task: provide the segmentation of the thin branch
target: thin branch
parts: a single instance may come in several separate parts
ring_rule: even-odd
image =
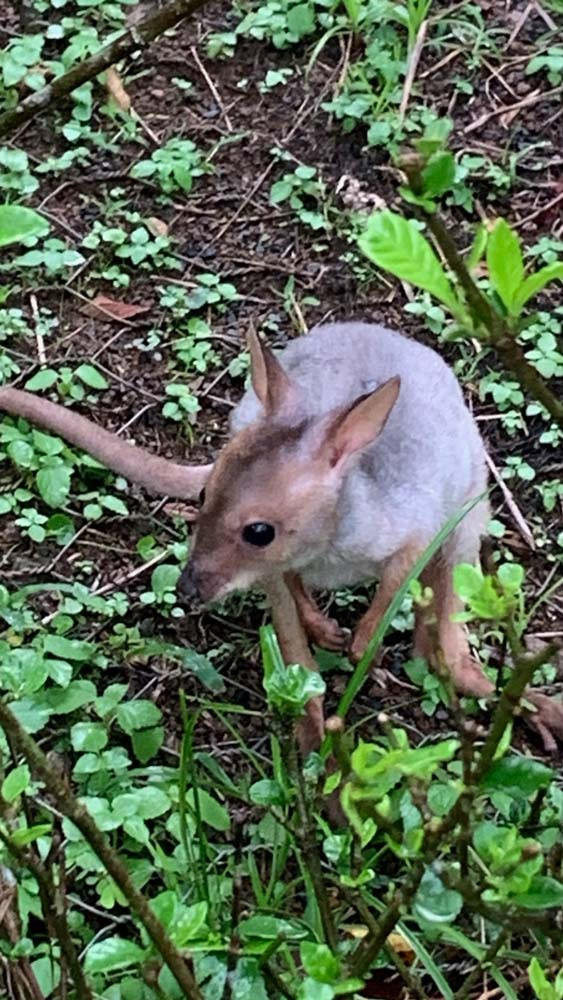
[[[475,333],[478,339],[494,348],[508,370],[514,374],[524,389],[542,404],[558,425],[563,428],[563,402],[553,394],[535,367],[528,362],[522,348],[516,340],[514,334],[501,315],[497,313],[487,298],[476,285],[445,224],[436,212],[421,214],[452,272],[456,275],[463,290],[469,307],[478,323],[484,328],[483,333]],[[422,169],[423,163],[420,157],[416,154],[404,156],[401,160],[400,165],[414,194],[419,195],[423,193]]]
[[[65,908],[61,903],[59,890],[55,887],[51,873],[33,853],[18,846],[11,837],[0,829],[0,840],[20,865],[30,870],[37,881],[44,918],[48,929],[50,924],[58,941],[76,990],[79,1000],[93,1000],[93,994],[84,975],[66,918]]]
[[[136,887],[126,867],[97,826],[87,810],[76,798],[72,791],[58,776],[37,744],[21,725],[19,721],[7,705],[0,701],[0,724],[16,749],[25,759],[35,777],[44,783],[60,812],[76,826],[124,895],[132,912],[143,926],[158,952],[171,971],[188,1000],[204,1000],[191,971],[151,908],[146,898]]]
[[[204,4],[206,0],[173,0],[169,4],[131,27],[116,39],[97,52],[22,101],[17,107],[0,116],[0,137],[5,135],[36,116],[44,112],[53,104],[99,74],[135,51],[145,47],[158,36],[192,14]]]

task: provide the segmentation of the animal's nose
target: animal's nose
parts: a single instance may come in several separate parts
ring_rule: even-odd
[[[177,583],[177,590],[184,597],[193,601],[198,601],[201,599],[199,579],[197,574],[192,566],[188,565],[181,574]]]

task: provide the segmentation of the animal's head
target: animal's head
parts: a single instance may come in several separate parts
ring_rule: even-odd
[[[273,353],[252,332],[249,337],[253,389],[264,411],[260,420],[236,434],[220,453],[201,496],[201,504],[189,562],[180,579],[178,588],[187,597],[208,601],[224,597],[232,591],[246,589],[274,574],[303,567],[324,550],[335,531],[339,490],[351,464],[381,432],[398,395],[401,379],[394,377],[370,394],[359,397],[352,405],[318,418],[305,417],[298,386],[294,385]]]

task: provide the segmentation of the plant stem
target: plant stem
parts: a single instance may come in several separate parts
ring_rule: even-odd
[[[467,977],[463,985],[455,994],[454,1000],[467,1000],[473,988],[476,984],[481,974],[497,955],[500,950],[508,939],[509,933],[507,929],[503,927],[473,971]]]
[[[0,115],[0,136],[5,135],[33,117],[44,112],[53,104],[136,50],[144,48],[155,38],[193,13],[204,4],[206,0],[173,0],[164,7],[152,13],[94,54],[25,99],[15,108]]]
[[[283,749],[287,768],[296,789],[296,803],[300,826],[298,833],[299,842],[312,882],[327,945],[336,953],[338,938],[318,850],[315,826],[310,813],[302,772],[298,758],[294,729],[288,731],[286,726],[285,732],[281,734],[280,742]]]
[[[520,701],[533,677],[534,673],[540,666],[549,661],[558,648],[555,644],[551,644],[534,656],[517,656],[509,679],[503,689],[484,745],[479,756],[472,778],[474,785],[478,785],[491,766],[496,752],[505,730],[519,708]]]
[[[87,810],[77,799],[66,783],[61,780],[38,745],[24,729],[9,707],[0,700],[0,724],[18,752],[22,754],[35,777],[44,783],[59,811],[75,825],[116,883],[126,899],[132,912],[143,926],[158,952],[171,971],[188,1000],[204,1000],[190,969],[168,935],[164,927],[151,908],[146,898],[136,887],[126,867],[97,826]]]
[[[17,845],[9,835],[0,830],[0,839],[19,864],[29,869],[37,881],[44,918],[48,929],[50,924],[58,941],[79,1000],[93,1000],[93,995],[83,972],[66,919],[65,910],[59,891],[54,884],[51,873],[31,851],[27,851]]]
[[[526,391],[541,403],[559,426],[563,428],[563,402],[553,394],[535,367],[526,360],[523,350],[516,340],[513,332],[501,315],[497,313],[487,298],[477,286],[457,248],[454,240],[440,216],[435,212],[421,214],[450,268],[457,277],[476,320],[487,332],[474,331],[475,336],[483,342],[491,345],[500,357],[506,368],[512,372]],[[419,195],[423,192],[422,168],[423,164],[419,156],[405,156],[401,161],[400,165],[414,194]]]

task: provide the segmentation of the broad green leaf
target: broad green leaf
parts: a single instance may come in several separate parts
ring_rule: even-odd
[[[300,955],[302,964],[304,969],[308,975],[317,980],[324,983],[333,983],[338,977],[340,973],[340,961],[331,951],[329,947],[323,944],[318,944],[308,941],[303,941],[300,947]]]
[[[25,383],[25,388],[29,391],[35,391],[48,388],[55,384],[59,377],[57,370],[46,368],[38,372]]]
[[[70,732],[72,746],[75,751],[80,753],[89,752],[97,752],[103,749],[107,745],[108,739],[108,733],[105,726],[101,723],[87,722],[84,722],[73,725]]]
[[[116,936],[112,936],[93,943],[86,953],[84,964],[85,971],[90,974],[103,973],[126,968],[132,965],[141,963],[145,957],[145,951],[135,943]]]
[[[101,390],[108,388],[108,383],[105,377],[94,366],[87,364],[82,364],[75,370],[74,374],[83,382],[88,386],[94,389]]]
[[[559,280],[563,281],[563,262],[554,262],[542,268],[538,271],[530,275],[524,280],[515,296],[515,308],[517,313],[519,313],[527,301],[543,289],[546,285],[555,280]]]
[[[96,696],[96,691],[95,686],[91,681],[85,680],[75,680],[70,683],[67,688],[51,690],[45,694],[45,702],[50,712],[54,714],[67,714],[72,712],[93,701]]]
[[[45,823],[35,825],[31,827],[18,829],[11,833],[11,838],[16,845],[20,847],[25,847],[32,843],[38,839],[49,834],[51,830],[51,824]]]
[[[28,787],[30,780],[30,772],[27,764],[22,764],[10,771],[2,783],[1,790],[2,797],[9,802],[14,801]]]
[[[509,313],[517,315],[516,295],[524,280],[524,269],[520,241],[517,235],[503,219],[498,219],[489,236],[487,248],[487,262],[491,283]]]
[[[90,659],[94,654],[95,648],[93,644],[86,641],[74,639],[68,639],[64,636],[48,635],[44,641],[44,651],[62,659],[74,661],[84,662]]]
[[[71,473],[68,467],[61,465],[50,467],[45,467],[39,470],[36,475],[36,481],[39,492],[42,498],[49,507],[56,508],[62,506],[66,501],[70,492],[71,480]]]
[[[40,237],[46,235],[50,228],[49,223],[33,209],[18,205],[5,204],[0,206],[0,247],[6,246],[23,241],[31,237]]]
[[[315,979],[307,977],[300,986],[297,993],[297,1000],[333,1000],[335,993],[331,985],[324,983],[320,983]]]
[[[147,699],[139,699],[135,701],[129,701],[118,706],[117,711],[117,720],[124,731],[129,734],[133,733],[135,730],[153,727],[159,723],[161,719],[161,711],[153,702]]]
[[[461,306],[447,277],[441,264],[429,243],[415,226],[398,214],[386,210],[372,215],[368,221],[366,230],[358,239],[358,245],[365,255],[379,267],[392,273],[397,277],[429,292],[450,308],[454,315],[460,312]]]
[[[249,796],[252,802],[258,805],[266,806],[277,805],[284,805],[286,801],[283,788],[279,782],[274,780],[264,779],[254,783],[249,790]]]
[[[528,909],[542,909],[554,907],[561,907],[563,904],[563,884],[555,879],[548,876],[536,875],[532,880],[531,884],[527,892],[520,895],[511,896],[511,902]]]
[[[255,915],[241,922],[238,929],[242,937],[246,939],[256,938],[270,940],[274,940],[279,937],[288,940],[298,940],[307,936],[308,929],[296,921],[270,916]]]
[[[530,982],[536,996],[537,1000],[557,1000],[555,991],[549,982],[544,971],[535,955],[532,959],[528,968],[528,974]]]
[[[454,158],[452,153],[448,151],[440,151],[431,156],[422,174],[424,189],[424,194],[433,197],[439,196],[447,191],[453,184],[456,170]]]
[[[296,35],[300,38],[314,30],[315,21],[313,4],[308,3],[302,3],[288,9],[286,15],[287,26],[290,32]]]
[[[230,818],[228,812],[224,806],[203,789],[198,789],[198,798],[202,821],[216,830],[220,832],[227,832],[230,828]],[[191,788],[186,795],[186,800],[192,812],[194,809],[194,794]]]
[[[163,744],[165,734],[163,726],[156,726],[149,729],[133,732],[131,735],[131,740],[134,753],[137,759],[140,763],[144,764],[154,757]]]
[[[506,792],[514,797],[526,798],[540,789],[548,786],[555,777],[555,771],[544,764],[531,758],[513,756],[496,761],[484,777],[481,786],[488,791],[499,790]]]
[[[171,932],[172,938],[177,947],[182,948],[191,941],[196,938],[204,925],[206,920],[208,907],[206,902],[203,901],[189,906],[181,907],[176,916]]]
[[[463,904],[463,897],[455,890],[447,889],[436,873],[429,868],[424,875],[414,901],[413,910],[415,916],[424,923],[437,924],[447,924],[452,923],[461,911]]]

